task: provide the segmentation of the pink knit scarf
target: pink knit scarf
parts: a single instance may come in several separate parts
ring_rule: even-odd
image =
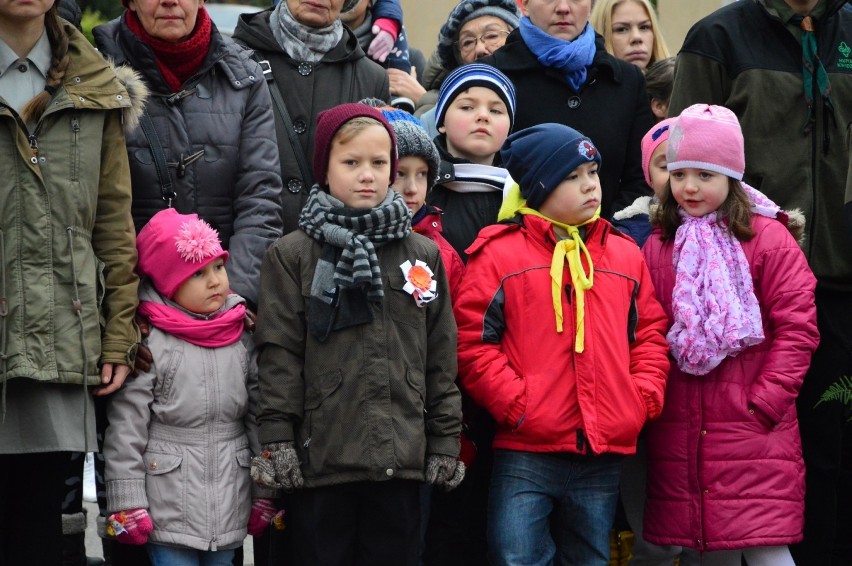
[[[171,335],[196,345],[209,348],[215,348],[229,345],[238,341],[243,333],[246,308],[244,304],[240,304],[209,319],[197,318],[171,306],[149,301],[140,301],[138,312],[149,320],[152,325]]]
[[[739,241],[717,217],[717,212],[694,218],[681,210],[682,223],[675,235],[673,260],[676,278],[672,300],[672,311],[674,323],[667,336],[672,354],[681,370],[692,375],[704,375],[714,369],[728,356],[735,356],[743,350],[764,340],[760,308],[755,294],[749,265]]]

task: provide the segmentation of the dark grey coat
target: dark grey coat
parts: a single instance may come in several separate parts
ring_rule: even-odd
[[[165,154],[177,196],[172,205],[181,213],[196,213],[218,229],[224,245],[230,252],[228,268],[232,289],[256,306],[260,266],[266,248],[281,235],[281,176],[270,98],[257,63],[250,59],[250,54],[213,28],[209,51],[198,73],[184,84],[180,92],[172,93],[158,69],[153,51],[127,28],[122,17],[94,29],[97,46],[103,54],[114,59],[117,65],[128,65],[140,72],[151,91],[146,110],[150,116]],[[132,179],[133,201],[132,211],[137,231],[157,212],[168,206],[161,193],[161,187],[148,142],[140,127],[126,136]]]
[[[320,62],[313,64],[294,60],[285,53],[273,36],[269,24],[270,9],[262,12],[241,15],[233,37],[239,43],[255,50],[269,61],[275,82],[279,87],[298,136],[300,147],[295,149],[291,144],[279,115],[275,112],[275,127],[277,132],[283,181],[284,234],[297,229],[298,218],[314,182],[310,175],[317,118],[319,112],[343,103],[356,102],[364,98],[390,99],[388,78],[384,69],[369,59],[359,45],[356,36],[346,27],[343,38]],[[296,151],[301,151],[306,159],[309,179],[302,178],[296,157]]]

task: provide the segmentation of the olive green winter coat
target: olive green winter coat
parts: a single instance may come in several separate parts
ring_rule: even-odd
[[[139,337],[133,321],[137,298],[135,234],[130,214],[131,190],[122,121],[130,118],[131,96],[108,63],[93,49],[78,31],[66,23],[70,61],[62,84],[30,136],[19,115],[0,98],[0,262],[0,351],[5,351],[5,359],[0,356],[0,381],[23,377],[47,382],[99,384],[98,363],[131,364]]]

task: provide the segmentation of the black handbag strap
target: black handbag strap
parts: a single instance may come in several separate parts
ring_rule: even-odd
[[[161,188],[161,194],[163,199],[170,209],[177,195],[174,189],[168,169],[168,165],[165,156],[164,151],[160,143],[152,121],[146,110],[140,120],[140,125],[148,142]]]
[[[252,57],[260,66],[268,85],[271,96],[275,107],[284,124],[287,135],[297,161],[298,165],[303,181],[306,185],[310,183],[311,177],[311,170],[307,163],[306,159],[287,108],[277,83],[275,83],[270,62],[264,58],[257,51],[253,51]]]

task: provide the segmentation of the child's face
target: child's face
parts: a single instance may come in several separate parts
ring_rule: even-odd
[[[553,220],[570,225],[578,225],[592,218],[600,205],[602,193],[598,173],[598,163],[590,162],[580,166],[569,174],[553,191],[545,200],[539,208],[540,212]]]
[[[194,313],[205,314],[213,313],[223,306],[229,293],[229,280],[223,258],[218,258],[197,271],[178,288],[172,300],[185,309]]]
[[[366,127],[345,142],[333,141],[330,153],[327,174],[327,182],[331,195],[343,202],[347,208],[375,208],[387,197],[391,166],[390,158],[391,152],[391,138],[385,129],[378,123]]]
[[[488,88],[475,86],[457,95],[447,109],[443,124],[438,130],[446,135],[448,152],[452,155],[478,164],[491,165],[495,155],[507,138],[510,126],[510,119],[506,105],[495,91]]]
[[[724,203],[727,198],[729,191],[728,177],[720,173],[692,168],[677,169],[670,172],[670,179],[673,196],[678,204],[691,216],[698,217],[714,212]]]
[[[396,180],[392,186],[393,190],[402,195],[412,215],[416,214],[424,204],[428,188],[428,180],[429,169],[427,163],[423,158],[415,156],[407,156],[399,159]]]
[[[658,199],[661,196],[669,179],[669,173],[667,169],[666,149],[669,141],[663,141],[653,152],[649,164],[649,176],[651,180],[651,186]]]

